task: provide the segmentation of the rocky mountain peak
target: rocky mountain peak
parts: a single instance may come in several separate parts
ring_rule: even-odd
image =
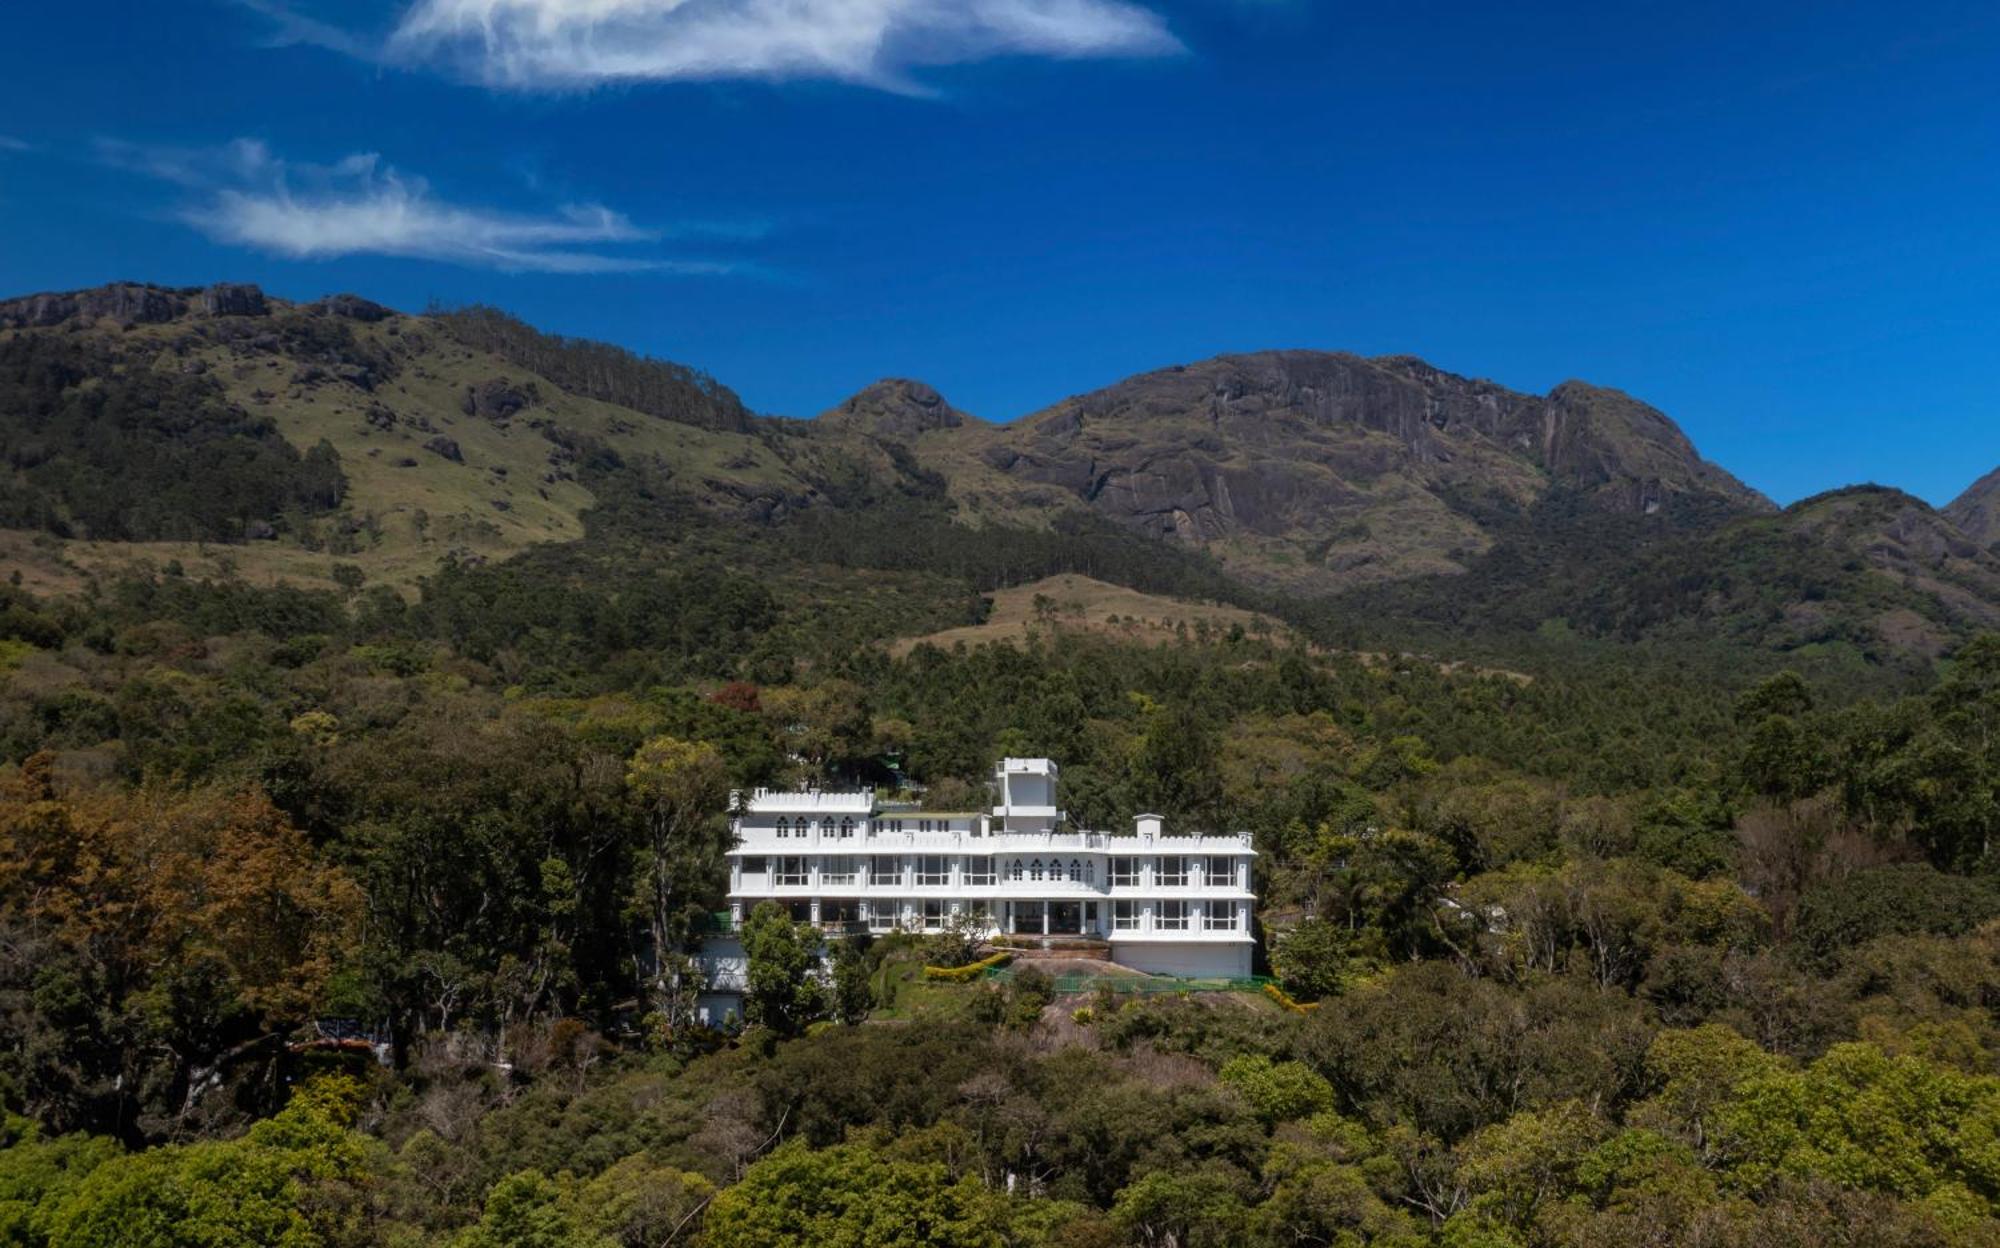
[[[1543,397],[1450,373],[1415,357],[1277,350],[1224,356],[1146,373],[1058,404],[982,438],[977,454],[1028,506],[1063,499],[1089,507],[1125,527],[1183,543],[1238,553],[1240,565],[1281,581],[1322,586],[1455,570],[1489,547],[1502,516],[1521,516],[1550,491],[1570,491],[1604,512],[1643,515],[1689,510],[1724,514],[1772,511],[1770,502],[1706,460],[1665,414],[1618,391],[1570,381]],[[984,486],[981,499],[999,497],[997,487]]]
[[[1600,501],[1618,511],[1656,512],[1671,495],[1708,494],[1753,510],[1774,511],[1771,501],[1700,456],[1683,431],[1661,411],[1621,391],[1571,379],[1552,389],[1541,408],[1538,436],[1540,463],[1554,478],[1597,494]]]
[[[1981,546],[1990,549],[2000,545],[2000,469],[1996,469],[1977,481],[1943,509],[1944,515]]]
[[[110,320],[126,326],[176,321],[197,311],[203,316],[266,316],[272,308],[260,288],[252,284],[216,283],[206,287],[167,287],[148,283],[118,282],[76,291],[41,293],[0,301],[0,328],[44,328],[75,321]]]
[[[911,379],[889,378],[873,383],[818,418],[830,424],[841,425],[893,440],[907,440],[927,432],[961,427],[973,419],[947,402],[939,392],[924,382]]]

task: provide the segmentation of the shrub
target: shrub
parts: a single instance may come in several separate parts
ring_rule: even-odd
[[[1014,955],[1010,952],[1002,951],[980,960],[963,965],[946,967],[928,965],[923,968],[924,978],[956,983],[964,983],[979,978],[987,971],[1010,963]]]

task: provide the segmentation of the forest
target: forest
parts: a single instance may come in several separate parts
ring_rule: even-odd
[[[1496,668],[1342,645],[1361,626],[1306,609],[1259,631],[1199,629],[1151,648],[1052,625],[1022,644],[888,653],[895,628],[978,618],[982,592],[1028,575],[1117,564],[1122,539],[1085,530],[937,541],[898,566],[891,525],[840,518],[803,522],[757,548],[698,527],[666,549],[615,534],[497,564],[447,564],[412,600],[353,575],[335,592],[193,578],[171,565],[60,596],[0,592],[0,1244],[45,1245],[1215,1245],[2000,1244],[2000,895],[1990,842],[2000,770],[2000,637],[1976,637],[1926,671],[1796,673],[1732,650],[1543,639]],[[1071,819],[1108,827],[1143,809],[1258,837],[1262,993],[1070,991],[1024,960],[1000,975],[951,983],[922,973],[979,955],[952,934],[834,941],[773,912],[752,916],[750,1026],[728,1035],[695,1023],[687,953],[720,896],[729,789],[821,779],[969,800],[1002,754],[1060,757]],[[1135,560],[1132,580],[1190,594],[1214,582],[1198,560]]]

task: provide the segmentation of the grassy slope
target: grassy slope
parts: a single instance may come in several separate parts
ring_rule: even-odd
[[[891,649],[900,655],[925,642],[947,649],[954,645],[1022,641],[1039,630],[1091,633],[1144,644],[1162,644],[1174,640],[1180,627],[1192,631],[1202,621],[1223,632],[1236,625],[1252,631],[1261,625],[1281,634],[1285,626],[1268,617],[1235,607],[1186,601],[1141,592],[1079,575],[1063,574],[993,593],[991,613],[983,623],[901,640]],[[1046,617],[1036,611],[1036,598],[1045,598],[1054,605]]]
[[[343,513],[366,527],[352,553],[307,550],[292,538],[243,544],[66,542],[19,532],[0,533],[0,560],[32,587],[75,590],[88,575],[177,560],[193,575],[233,573],[255,583],[329,584],[334,563],[357,564],[374,580],[407,589],[448,555],[500,559],[540,543],[572,541],[583,536],[582,514],[598,501],[577,479],[545,480],[555,446],[529,422],[546,420],[601,441],[628,459],[655,455],[671,467],[677,483],[799,487],[796,474],[755,436],[706,431],[565,393],[551,383],[495,357],[466,350],[423,318],[404,317],[376,324],[352,324],[357,338],[391,347],[400,356],[401,372],[369,392],[335,379],[295,385],[296,361],[281,355],[243,356],[215,343],[192,352],[245,411],[270,417],[284,436],[303,450],[324,438],[337,449],[350,485]],[[543,401],[503,423],[464,414],[461,405],[467,386],[495,378],[537,387]],[[181,338],[185,325],[164,324],[128,330],[127,340]],[[422,448],[438,434],[457,442],[463,463]],[[399,419],[385,431],[365,419],[371,407],[388,407]]]

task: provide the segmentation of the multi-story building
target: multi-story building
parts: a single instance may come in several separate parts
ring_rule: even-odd
[[[977,812],[933,811],[881,803],[871,791],[757,791],[736,797],[728,897],[735,925],[761,900],[787,906],[793,917],[833,932],[941,931],[957,916],[968,916],[990,935],[1101,940],[1116,963],[1153,973],[1200,977],[1249,975],[1253,943],[1252,841],[1248,835],[1169,835],[1159,815],[1138,815],[1131,833],[1071,829],[1057,801],[1058,767],[1051,760],[1009,758],[995,768],[996,806]],[[711,989],[727,992],[741,967],[725,950],[710,950]]]

